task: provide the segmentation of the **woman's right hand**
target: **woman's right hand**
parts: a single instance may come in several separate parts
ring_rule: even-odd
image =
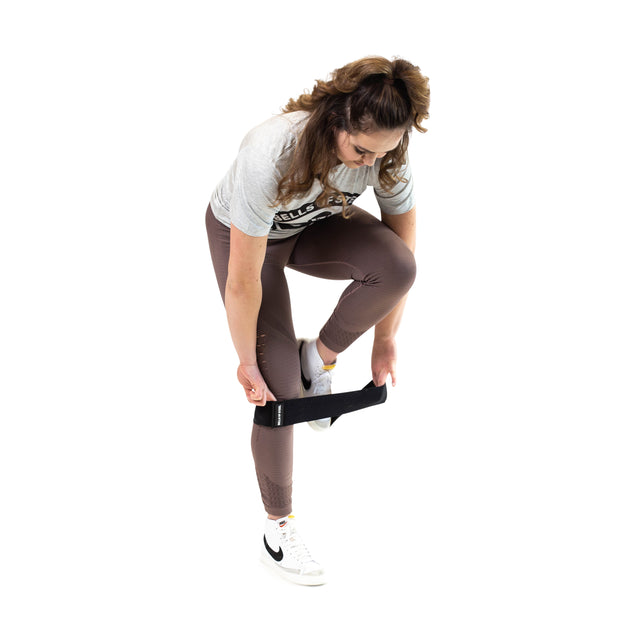
[[[247,365],[239,364],[237,371],[237,378],[244,389],[247,400],[252,404],[260,406],[264,406],[267,401],[275,401],[276,399],[272,392],[268,388],[257,365]]]

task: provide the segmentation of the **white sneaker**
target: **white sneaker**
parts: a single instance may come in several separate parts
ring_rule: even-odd
[[[335,364],[325,365],[317,350],[316,341],[303,340],[299,340],[298,344],[301,368],[301,382],[302,396],[305,397],[331,394],[332,372],[336,365]],[[317,431],[323,431],[327,429],[331,426],[331,417],[328,417],[308,422],[308,424]]]
[[[278,520],[267,519],[265,526],[265,533],[263,538],[262,561],[266,566],[286,579],[298,584],[311,586],[324,584],[326,581],[323,568],[312,559],[307,549],[296,530],[293,514]]]

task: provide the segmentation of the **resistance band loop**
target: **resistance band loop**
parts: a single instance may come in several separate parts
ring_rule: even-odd
[[[379,404],[384,403],[387,397],[386,383],[377,388],[371,380],[362,390],[349,392],[278,401],[269,401],[263,406],[256,407],[254,415],[254,422],[262,426],[277,427],[331,417],[331,425],[343,414]]]

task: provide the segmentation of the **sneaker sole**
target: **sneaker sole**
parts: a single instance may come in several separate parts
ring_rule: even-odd
[[[261,562],[274,574],[290,582],[304,586],[320,586],[326,584],[326,577],[324,575],[308,575],[293,573],[282,568],[264,551],[263,551],[260,558]]]
[[[319,423],[319,421],[311,421],[307,423],[314,431],[319,432],[325,432],[329,430],[331,426],[330,418],[329,420]]]

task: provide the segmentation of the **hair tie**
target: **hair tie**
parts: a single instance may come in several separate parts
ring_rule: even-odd
[[[384,80],[384,84],[391,86],[393,86],[395,83],[395,79],[392,77],[385,77]]]

